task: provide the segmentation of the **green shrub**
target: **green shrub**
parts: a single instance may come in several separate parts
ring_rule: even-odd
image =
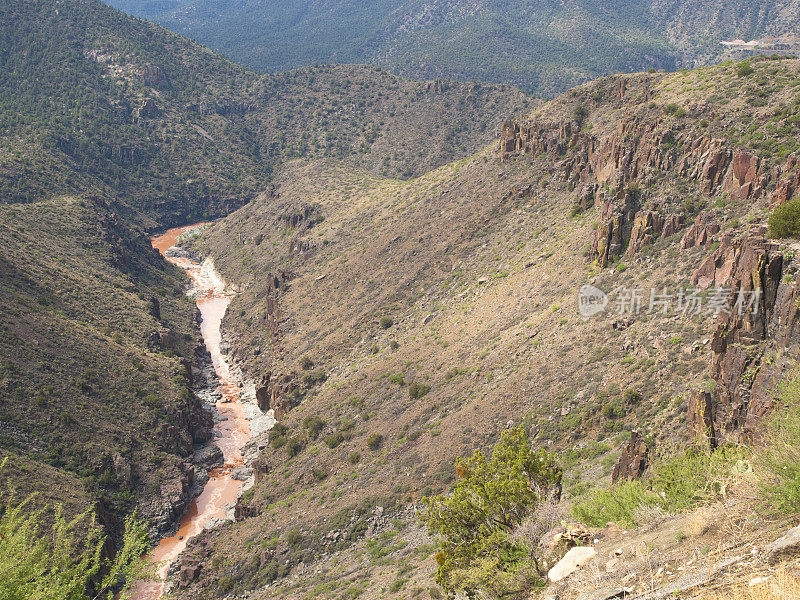
[[[309,387],[325,382],[327,379],[327,375],[323,369],[317,369],[308,372],[304,375],[303,380],[304,384]]]
[[[326,436],[323,441],[327,447],[331,449],[335,448],[339,445],[344,441],[344,435],[340,432],[337,431]]]
[[[632,527],[636,525],[636,511],[643,506],[661,506],[661,500],[654,494],[646,490],[639,481],[627,482],[615,487],[596,489],[580,502],[573,504],[573,513],[576,518],[590,526],[603,527],[609,522],[614,522],[623,527]]]
[[[379,450],[383,443],[383,435],[378,433],[374,433],[367,437],[367,445],[370,450],[375,451]]]
[[[149,547],[146,525],[136,520],[135,516],[126,517],[122,544],[112,562],[103,552],[106,539],[90,510],[72,519],[65,517],[62,505],[55,506],[51,515],[46,509],[35,510],[31,507],[33,495],[17,503],[12,490],[0,491],[0,574],[0,598],[7,600],[26,600],[33,597],[42,600],[64,600],[113,599],[115,587],[120,586],[121,597],[127,597],[138,582],[156,578],[154,565],[142,557]]]
[[[752,75],[754,72],[754,68],[753,68],[750,60],[745,60],[737,64],[736,71],[738,77],[746,77]]]
[[[380,327],[383,329],[389,329],[394,324],[392,318],[387,316],[385,316],[380,319]]]
[[[301,452],[304,447],[304,443],[302,439],[298,437],[293,437],[287,441],[286,446],[287,454],[289,458],[293,458]]]
[[[783,204],[776,208],[770,216],[768,222],[769,236],[775,238],[796,238],[800,237],[800,198],[796,198]]]
[[[642,394],[636,390],[626,389],[624,393],[623,398],[626,404],[631,405],[637,405],[641,402],[642,398]]]
[[[760,475],[763,492],[770,504],[782,512],[792,514],[800,512],[800,369],[796,368],[780,386],[780,406],[769,419],[766,428],[766,438],[770,441],[759,457],[758,461],[763,471]]]
[[[316,440],[320,433],[324,428],[326,424],[322,419],[315,415],[308,415],[303,422],[303,426],[307,431],[310,439]]]
[[[617,419],[622,417],[625,415],[625,411],[624,407],[620,405],[617,401],[608,401],[603,407],[601,412],[604,418],[611,420]]]
[[[390,383],[395,384],[401,386],[401,387],[405,385],[404,376],[402,373],[396,373],[398,374],[394,374],[390,375],[389,380]]]
[[[582,126],[589,114],[589,110],[587,108],[584,104],[580,104],[576,106],[573,112],[573,120],[577,122],[579,126]]]
[[[295,528],[286,533],[286,541],[290,548],[296,548],[300,546],[304,541],[304,537],[301,532],[299,528]]]
[[[304,356],[299,359],[299,364],[302,370],[309,370],[314,366],[314,362],[309,356]]]
[[[429,393],[431,389],[429,385],[415,381],[410,384],[408,389],[409,393],[409,397],[413,400],[419,399],[423,397]]]
[[[512,535],[513,531],[553,488],[560,485],[562,474],[552,455],[542,450],[532,450],[527,432],[521,426],[504,432],[488,460],[479,450],[470,459],[457,459],[456,472],[460,478],[452,493],[423,499],[425,509],[421,518],[431,534],[439,537],[439,551],[436,555],[438,567],[436,581],[449,592],[463,592],[472,597],[478,589],[487,589],[502,596],[504,590],[528,586],[539,575],[528,569],[531,558],[530,549]]]
[[[276,423],[270,430],[268,436],[269,443],[273,448],[277,449],[286,444],[286,437],[289,431],[287,427],[281,423]]]
[[[624,483],[614,487],[596,489],[580,502],[573,504],[573,512],[576,518],[591,526],[603,526],[612,520],[625,528],[640,524],[636,522],[636,511],[641,507],[657,506],[668,512],[677,512],[708,503],[725,496],[729,488],[744,471],[740,466],[747,463],[750,452],[745,448],[737,447],[723,448],[711,453],[706,449],[693,447],[653,466],[651,478],[646,482],[638,481]]]

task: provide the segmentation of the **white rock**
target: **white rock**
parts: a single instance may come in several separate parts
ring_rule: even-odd
[[[553,582],[557,582],[565,578],[570,575],[588,561],[597,555],[596,549],[590,547],[576,547],[569,550],[566,554],[548,573],[548,578]]]

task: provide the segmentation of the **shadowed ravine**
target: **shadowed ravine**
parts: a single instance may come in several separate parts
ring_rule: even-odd
[[[164,577],[172,563],[184,549],[190,539],[209,526],[212,520],[225,518],[229,507],[236,501],[243,483],[232,478],[232,471],[243,464],[242,449],[250,435],[250,427],[240,402],[238,381],[221,351],[221,323],[231,299],[209,260],[199,264],[186,258],[166,257],[169,261],[185,270],[197,290],[196,301],[202,317],[200,327],[205,345],[211,356],[222,396],[215,405],[220,419],[215,419],[213,442],[222,450],[225,464],[209,472],[210,478],[200,495],[195,498],[180,521],[179,527],[174,536],[163,538],[150,554],[150,559],[161,564],[159,574]],[[152,240],[153,247],[163,254],[175,243],[180,235],[202,224],[196,224],[172,229]],[[162,596],[166,584],[162,581],[140,585],[134,596],[134,600],[155,600]]]

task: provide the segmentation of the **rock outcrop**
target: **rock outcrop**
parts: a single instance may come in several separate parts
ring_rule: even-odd
[[[720,226],[718,222],[718,217],[714,213],[706,212],[697,216],[693,225],[688,228],[681,241],[681,249],[684,250],[691,248],[700,246],[707,247],[712,243],[712,239],[720,230]]]
[[[139,514],[149,522],[157,533],[162,534],[170,531],[188,506],[191,500],[190,490],[194,474],[194,468],[189,462],[181,462],[176,465],[164,466],[165,471],[158,493],[144,498],[139,502]]]
[[[612,471],[612,484],[621,481],[639,479],[644,473],[648,464],[648,459],[649,449],[645,441],[639,432],[631,431],[631,438],[624,448]]]
[[[256,399],[259,407],[264,413],[272,408],[276,420],[280,420],[286,413],[297,405],[299,399],[296,393],[300,387],[300,383],[295,373],[274,374],[270,371],[263,375],[260,382],[256,388]]]
[[[167,80],[165,75],[161,67],[155,64],[145,64],[140,69],[140,76],[144,84],[153,87],[158,87],[166,84]]]
[[[138,120],[153,118],[157,117],[161,115],[161,110],[152,98],[145,98],[139,108],[137,109],[136,114]]]
[[[783,350],[797,351],[800,347],[800,317],[797,302],[800,292],[798,284],[792,277],[784,278],[784,274],[796,273],[797,267],[789,263],[776,245],[766,241],[759,230],[739,238],[724,237],[719,248],[706,259],[693,274],[692,281],[702,288],[714,287],[712,298],[716,298],[718,312],[711,344],[712,354],[711,373],[717,384],[714,394],[696,392],[689,404],[689,419],[695,434],[705,438],[713,446],[733,435],[756,436],[759,424],[774,405],[777,383],[788,359],[783,358]],[[763,360],[768,353],[774,354],[774,360]]]
[[[641,105],[622,115],[615,130],[611,133],[595,134],[582,128],[580,123],[572,120],[540,122],[534,119],[508,120],[501,128],[499,147],[501,161],[506,162],[524,154],[534,159],[547,154],[551,158],[550,174],[577,188],[576,206],[585,211],[596,203],[601,206],[600,221],[589,256],[604,268],[625,249],[630,257],[657,238],[677,233],[684,225],[683,214],[669,214],[645,205],[645,199],[638,195],[634,203],[631,197],[632,190],[645,189],[665,173],[691,181],[707,196],[725,192],[736,201],[750,201],[763,197],[771,183],[776,186],[769,199],[775,205],[787,201],[800,189],[800,157],[788,157],[785,167],[771,167],[755,155],[731,147],[725,139],[712,137],[703,129],[693,129],[686,123],[661,114],[653,115]],[[604,98],[616,97],[619,106],[649,95],[649,80],[642,80],[642,75],[604,79]],[[712,236],[719,232],[719,224],[707,215],[701,215],[683,239],[683,248],[708,245]]]

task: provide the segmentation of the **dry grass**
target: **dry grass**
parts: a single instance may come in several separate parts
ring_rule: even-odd
[[[785,570],[781,570],[776,573],[763,575],[755,575],[737,584],[722,590],[704,593],[698,596],[698,600],[794,600],[800,598],[800,575],[795,571],[789,572]]]

